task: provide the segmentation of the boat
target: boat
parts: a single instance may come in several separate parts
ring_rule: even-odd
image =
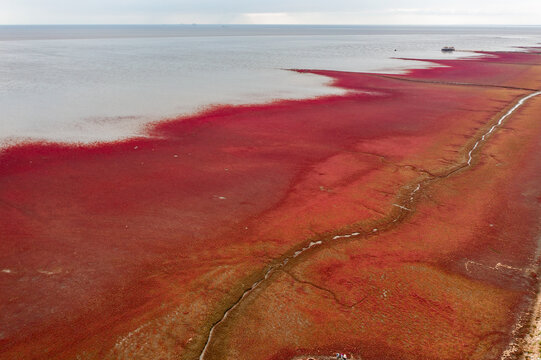
[[[455,48],[450,46],[446,46],[442,48],[441,51],[444,52],[451,52],[455,51]]]

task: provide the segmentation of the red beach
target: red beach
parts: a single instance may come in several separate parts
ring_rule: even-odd
[[[146,135],[119,142],[80,146],[51,143],[21,143],[0,152],[0,324],[0,359],[264,359],[325,358],[345,351],[355,359],[493,359],[518,356],[537,291],[538,242],[541,231],[541,116],[541,52],[530,51],[482,53],[472,59],[432,61],[441,66],[410,71],[404,75],[294,70],[331,77],[334,86],[348,90],[345,95],[245,106],[218,106],[198,114],[149,125]]]

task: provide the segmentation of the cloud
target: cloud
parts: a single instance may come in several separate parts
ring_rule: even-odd
[[[522,24],[541,24],[541,0],[456,0],[451,2],[440,0],[409,0],[406,7],[404,0],[272,0],[144,0],[0,0],[0,23],[8,24],[49,23],[206,23],[289,24],[463,24],[467,23]]]
[[[239,19],[242,23],[251,24],[285,24],[298,23],[298,19],[294,14],[282,13],[262,12],[264,13],[245,13],[240,15]]]

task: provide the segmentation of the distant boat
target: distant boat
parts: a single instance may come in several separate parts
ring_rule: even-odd
[[[455,51],[455,48],[454,47],[446,46],[442,48],[441,51],[444,52],[451,52]]]

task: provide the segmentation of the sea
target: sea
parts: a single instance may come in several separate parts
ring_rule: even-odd
[[[264,103],[280,99],[301,99],[343,93],[342,89],[332,87],[328,78],[315,75],[295,73],[290,69],[313,69],[389,73],[400,73],[412,68],[435,66],[430,63],[411,59],[465,58],[479,55],[474,50],[497,50],[516,51],[525,46],[537,46],[541,41],[541,27],[527,26],[319,26],[192,25],[70,25],[0,26],[0,149],[24,141],[48,141],[78,143],[90,143],[117,140],[135,136],[144,136],[147,124],[200,112],[214,105]],[[441,53],[442,46],[453,46],[458,50],[453,53]]]

